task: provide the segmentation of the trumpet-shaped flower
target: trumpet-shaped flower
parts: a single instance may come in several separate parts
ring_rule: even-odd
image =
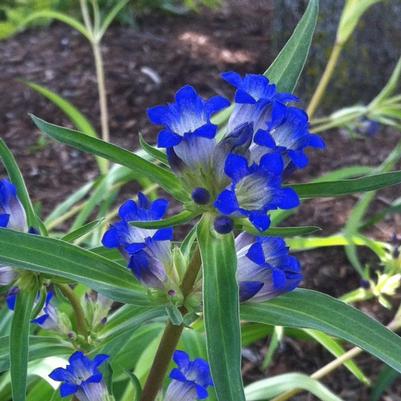
[[[267,130],[259,130],[255,135],[254,140],[255,144],[251,148],[252,157],[257,160],[260,155],[267,152],[278,151],[298,168],[304,168],[308,163],[308,159],[304,152],[305,148],[310,147],[322,149],[326,146],[320,136],[309,133],[309,127],[308,116],[303,110],[293,107],[289,107],[279,103],[274,108],[271,119],[268,123]]]
[[[103,375],[98,369],[99,366],[106,361],[109,357],[103,354],[97,355],[92,361],[81,352],[75,352],[69,359],[69,364],[64,368],[57,368],[50,373],[49,377],[56,381],[62,382],[60,389],[60,393],[61,397],[66,397],[74,394],[79,401],[107,401],[108,397],[108,392],[105,384],[103,381]]]
[[[110,226],[103,237],[102,242],[105,247],[112,248],[118,248],[129,260],[129,267],[140,282],[147,286],[154,288],[162,288],[167,278],[165,270],[165,265],[171,261],[171,241],[173,237],[173,230],[170,228],[155,230],[136,227],[129,223],[133,221],[147,221],[160,220],[164,215],[168,206],[168,202],[163,199],[158,199],[151,203],[141,192],[138,196],[138,203],[131,200],[124,203],[120,208],[119,215],[122,220]]]
[[[270,299],[283,293],[288,292],[296,288],[302,279],[301,268],[297,259],[288,253],[288,249],[283,239],[275,237],[266,237],[258,238],[246,233],[241,233],[236,239],[235,243],[237,252],[238,267],[237,270],[237,279],[239,286],[241,302],[249,301],[260,302]]]
[[[6,179],[2,179],[0,182],[0,227],[4,228],[8,228],[16,230],[25,232],[28,230],[27,225],[27,221],[25,211],[21,203],[18,198],[17,194],[16,187]]]
[[[261,158],[260,164],[253,164],[249,166],[246,158],[240,155],[230,154],[227,158],[225,164],[225,173],[231,178],[232,182],[231,186],[220,193],[214,204],[217,209],[224,215],[231,215],[235,217],[245,216],[249,218],[250,222],[260,231],[266,230],[269,226],[270,222],[266,212],[279,208],[284,209],[290,209],[295,207],[300,203],[297,194],[291,188],[281,188],[281,180],[279,176],[273,173],[275,171],[277,160],[275,155],[267,155]]]
[[[172,370],[170,374],[172,381],[168,387],[164,400],[167,401],[192,401],[204,399],[208,397],[208,393],[207,388],[213,384],[208,363],[204,360],[199,358],[191,361],[187,353],[183,351],[177,350],[174,354],[173,359],[177,366],[178,367]]]
[[[39,316],[32,320],[32,323],[36,324],[42,328],[48,330],[55,330],[59,329],[60,325],[59,318],[57,311],[53,304],[51,302],[54,295],[53,292],[49,291],[46,296],[45,302],[41,312]]]

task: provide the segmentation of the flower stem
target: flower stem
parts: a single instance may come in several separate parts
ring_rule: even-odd
[[[71,305],[74,310],[77,324],[77,329],[78,333],[82,335],[86,338],[88,336],[89,330],[86,322],[85,315],[80,302],[74,291],[70,288],[68,284],[60,284],[59,287],[63,295],[69,300]]]
[[[176,348],[185,325],[175,326],[170,322],[168,322],[165,329],[160,343],[141,396],[140,401],[154,401],[161,387],[173,354]],[[181,284],[181,288],[184,298],[190,294],[195,282],[201,266],[201,261],[199,248],[197,247],[192,257],[191,261]],[[186,313],[186,308],[181,306],[180,310],[182,314]]]
[[[334,46],[332,50],[327,64],[325,68],[324,72],[314,93],[307,109],[308,114],[310,119],[312,118],[316,110],[319,105],[334,71],[336,65],[339,57],[343,48],[343,42],[335,42]]]

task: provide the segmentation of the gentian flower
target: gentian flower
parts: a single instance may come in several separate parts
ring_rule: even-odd
[[[172,370],[169,377],[173,380],[172,381],[167,389],[164,401],[192,401],[204,399],[208,397],[208,393],[207,388],[213,384],[208,363],[204,360],[199,358],[192,361],[189,358],[188,354],[183,351],[177,350],[174,354],[173,359],[177,366],[178,367]]]
[[[298,98],[289,93],[278,93],[275,85],[271,84],[268,79],[264,75],[256,74],[246,74],[244,78],[234,72],[227,72],[222,74],[222,78],[227,82],[236,88],[234,100],[236,104],[228,122],[228,132],[230,132],[238,126],[245,122],[249,123],[252,122],[255,134],[260,129],[266,129],[266,125],[270,118],[277,103],[283,104],[287,102],[298,101]]]
[[[60,393],[61,397],[66,397],[74,394],[79,401],[107,401],[109,397],[107,389],[103,379],[102,373],[98,369],[99,366],[106,361],[109,357],[106,355],[101,354],[96,356],[92,361],[81,352],[75,352],[69,359],[69,364],[64,368],[57,368],[50,373],[49,377],[56,381],[62,382],[60,389]]]
[[[286,158],[293,163],[296,168],[304,168],[308,163],[308,159],[304,152],[305,147],[310,147],[322,149],[326,146],[320,136],[309,133],[309,127],[308,116],[303,110],[293,107],[289,107],[282,104],[278,103],[273,111],[271,120],[267,123],[267,130],[260,130],[255,134],[254,143],[250,150],[254,160],[267,152],[278,151]]]
[[[247,216],[250,221],[258,230],[263,231],[269,227],[270,222],[267,212],[278,208],[285,209],[290,209],[295,207],[300,203],[297,194],[291,188],[281,188],[281,178],[272,172],[272,159],[269,154],[262,158],[259,165],[253,164],[249,166],[246,158],[240,155],[230,154],[226,160],[225,167],[225,172],[232,180],[231,186],[220,193],[214,204],[217,209],[224,215],[231,215],[235,217]]]
[[[19,231],[26,232],[28,231],[27,222],[25,211],[21,203],[18,198],[17,194],[16,187],[6,179],[2,179],[0,182],[0,228],[8,228]]]
[[[16,187],[6,179],[2,179],[0,182],[0,228],[8,228],[19,231],[26,232],[27,230],[27,221],[25,211],[19,199],[18,199]],[[0,286],[7,286],[13,283],[17,278],[17,273],[11,266],[0,265]],[[10,307],[12,311],[15,304],[16,290],[11,290],[7,297],[7,302]]]
[[[187,166],[193,167],[208,163],[214,146],[214,139],[218,127],[210,122],[211,117],[216,113],[230,105],[228,100],[220,96],[216,96],[206,100],[199,96],[193,87],[187,85],[182,88],[176,93],[175,102],[166,106],[156,106],[148,110],[149,119],[155,124],[165,127],[158,135],[158,147],[167,148],[169,157],[172,158],[176,157]],[[170,153],[174,146],[174,154]]]
[[[45,302],[40,315],[31,321],[33,323],[39,326],[44,329],[49,330],[58,330],[60,327],[60,323],[58,314],[56,308],[52,305],[51,301],[54,295],[53,292],[49,291],[46,296]]]
[[[240,297],[241,302],[249,301],[260,302],[267,300],[294,289],[298,286],[303,277],[301,273],[301,268],[297,259],[288,253],[288,249],[283,239],[275,237],[255,237],[247,233],[241,233],[236,239],[235,243],[237,254],[238,265],[237,270],[237,280],[239,285]]]
[[[149,221],[160,220],[164,215],[168,206],[168,201],[163,199],[158,199],[151,203],[143,194],[139,193],[137,203],[132,200],[126,202],[119,208],[119,215],[122,220],[112,225],[106,232],[103,237],[102,242],[105,247],[112,248],[118,248],[129,260],[129,267],[140,282],[146,286],[153,288],[163,288],[167,278],[166,269],[166,265],[171,263],[171,241],[173,237],[173,232],[172,228],[166,228],[157,230],[147,229],[132,226],[128,222],[135,221]]]

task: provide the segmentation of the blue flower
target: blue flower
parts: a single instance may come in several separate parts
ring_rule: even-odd
[[[165,126],[158,136],[158,147],[167,148],[167,153],[171,164],[173,168],[177,165],[178,161],[188,166],[193,167],[207,164],[211,156],[215,143],[214,138],[217,131],[217,126],[210,121],[211,117],[216,113],[230,105],[229,101],[223,97],[217,96],[205,100],[197,94],[194,88],[187,85],[180,89],[176,94],[176,102],[165,106],[157,106],[148,110],[148,115],[151,121],[155,124]]]
[[[6,301],[8,309],[14,312],[17,296],[19,292],[19,291],[18,287],[14,287],[10,289],[6,297]]]
[[[231,215],[235,217],[245,216],[249,218],[250,222],[260,231],[266,230],[269,226],[270,222],[267,212],[278,208],[285,209],[291,209],[299,205],[299,199],[296,193],[290,188],[281,188],[281,177],[274,172],[277,170],[277,157],[268,154],[261,159],[260,164],[253,164],[249,166],[246,158],[240,155],[230,154],[227,158],[225,164],[225,173],[231,178],[232,182],[231,186],[220,193],[214,204],[217,209],[224,215]]]
[[[132,270],[137,279],[145,285],[154,288],[163,288],[165,282],[167,278],[165,267],[171,260],[171,241],[173,237],[173,232],[172,228],[167,228],[156,230],[135,227],[128,223],[132,221],[149,221],[160,220],[164,215],[168,206],[167,200],[162,199],[158,199],[151,203],[144,195],[139,193],[137,203],[132,200],[126,202],[119,208],[119,215],[122,220],[110,226],[103,236],[102,242],[105,247],[112,248],[117,248],[129,259],[129,263],[128,267]]]
[[[278,93],[275,85],[270,84],[269,80],[264,75],[256,74],[246,74],[244,78],[234,72],[227,72],[222,74],[223,79],[236,88],[235,98],[234,99],[236,104],[228,122],[228,131],[231,131],[244,122],[253,122],[254,132],[256,132],[260,129],[266,129],[267,123],[271,117],[272,111],[277,103],[284,103],[298,100],[294,95],[285,93]]]
[[[54,295],[53,292],[49,291],[46,296],[45,302],[40,315],[31,321],[32,323],[36,324],[42,328],[48,330],[55,330],[59,329],[59,319],[58,314],[56,308],[52,305],[51,301]]]
[[[16,187],[6,179],[2,179],[0,182],[0,227],[4,228],[8,228],[20,231],[27,232],[27,223],[25,211],[21,203],[18,198],[17,194]]]
[[[60,389],[60,393],[61,397],[66,397],[74,394],[79,401],[106,401],[108,397],[108,393],[104,383],[102,374],[98,369],[99,366],[107,360],[109,356],[101,354],[96,356],[92,361],[81,352],[75,352],[69,359],[69,364],[64,368],[57,368],[50,373],[49,377],[56,381],[62,382]]]
[[[253,154],[253,159],[257,161],[261,154],[278,151],[298,168],[304,168],[308,163],[308,159],[304,152],[305,148],[310,147],[322,149],[326,146],[320,136],[309,133],[309,127],[308,116],[303,110],[293,107],[289,107],[282,104],[278,103],[273,110],[271,119],[268,123],[266,130],[260,130],[255,134],[254,141],[256,143],[251,146],[251,154]]]
[[[214,385],[213,384],[208,363],[204,360],[199,358],[192,361],[189,359],[189,355],[183,351],[177,350],[174,354],[173,359],[177,366],[170,372],[171,384],[168,386],[164,401],[192,401],[204,399],[208,397],[208,393],[207,388]]]
[[[236,239],[236,245],[238,265],[237,270],[237,280],[239,285],[240,297],[240,301],[243,302],[250,300],[256,302],[261,302],[267,300],[294,289],[298,286],[303,277],[301,273],[301,268],[297,259],[288,253],[288,249],[283,239],[274,237],[255,237],[246,233],[241,233]]]

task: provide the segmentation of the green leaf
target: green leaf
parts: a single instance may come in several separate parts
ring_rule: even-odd
[[[372,386],[372,392],[370,396],[370,401],[380,401],[384,392],[389,388],[400,375],[400,373],[388,366],[383,366],[380,372]]]
[[[29,336],[29,348],[28,361],[32,361],[50,356],[63,355],[68,355],[72,353],[74,349],[71,344],[57,337]],[[9,351],[10,347],[9,342],[9,336],[0,337],[0,372],[3,372],[9,369],[10,364],[9,357]]]
[[[122,9],[128,4],[129,0],[119,0],[113,7],[106,16],[103,21],[100,28],[99,32],[96,33],[97,40],[100,41],[103,36],[112,22]]]
[[[77,20],[67,15],[60,12],[49,10],[43,10],[31,13],[26,19],[21,22],[20,26],[23,27],[28,24],[37,19],[55,19],[64,23],[70,26],[79,32],[84,36],[90,41],[92,41],[90,32],[86,29],[84,25]]]
[[[36,228],[40,230],[42,234],[46,234],[46,230],[44,226],[36,214],[29,196],[27,188],[24,180],[20,170],[16,161],[13,155],[9,149],[4,141],[0,138],[0,156],[9,176],[10,180],[16,186],[17,190],[18,196],[24,208],[27,215],[28,225]]]
[[[29,344],[29,334],[31,315],[33,305],[36,295],[36,291],[21,290],[17,297],[12,324],[11,328],[9,345],[10,355],[10,369],[13,401],[25,401],[26,397],[27,376]]]
[[[234,241],[232,234],[222,236],[212,232],[212,221],[210,216],[205,216],[198,226],[198,239],[201,255],[203,270],[203,299],[204,315],[207,340],[208,357],[217,396],[220,401],[245,401],[241,373],[241,340],[238,301],[239,303],[239,292],[236,277],[236,268],[237,262]]]
[[[129,223],[132,225],[138,227],[152,229],[157,229],[171,227],[187,223],[194,219],[195,217],[199,216],[200,212],[198,211],[194,211],[184,210],[178,214],[161,220],[156,221],[133,221]]]
[[[290,184],[289,186],[295,190],[302,199],[306,199],[322,197],[333,197],[346,195],[360,192],[364,192],[376,190],[399,184],[401,183],[401,171],[395,171],[393,172],[377,174],[365,177],[345,180],[299,184]]]
[[[95,138],[98,138],[98,134],[89,120],[72,104],[54,92],[45,87],[35,83],[27,81],[20,81],[35,91],[48,99],[60,109],[67,116],[77,129],[83,133]],[[107,172],[108,166],[107,161],[100,157],[96,157],[100,172],[104,174]]]
[[[93,221],[84,225],[84,226],[80,227],[75,230],[70,232],[62,237],[61,240],[65,241],[66,242],[73,242],[91,232],[101,224],[103,220],[102,219],[98,219],[98,220]]]
[[[276,84],[279,91],[292,93],[295,88],[306,61],[309,51],[319,12],[319,0],[310,0],[307,8],[305,12],[288,41],[269,68],[265,71],[264,75],[268,77],[272,82]]]
[[[146,153],[147,153],[153,158],[168,166],[169,165],[166,153],[159,150],[147,143],[144,138],[142,134],[140,134],[139,139],[140,145]]]
[[[315,329],[346,340],[370,353],[401,373],[401,361],[399,357],[401,350],[401,338],[378,322],[353,307],[327,295],[315,291],[299,289],[264,303],[249,303],[241,305],[241,318],[249,321],[290,327]]]
[[[282,393],[296,389],[303,389],[313,394],[321,400],[326,401],[342,401],[342,399],[337,396],[326,387],[318,381],[306,375],[298,373],[287,373],[266,379],[250,384],[245,388],[245,392],[247,401],[264,401],[272,398]]]
[[[5,229],[0,229],[0,263],[7,264],[16,268],[38,272],[79,282],[99,292],[108,297],[117,301],[139,305],[145,305],[149,303],[144,291],[136,282],[129,270],[120,265],[94,253],[60,240],[31,235]]]
[[[67,144],[80,150],[98,155],[118,164],[125,166],[132,170],[136,174],[145,177],[158,184],[178,200],[184,202],[189,200],[189,196],[183,188],[173,173],[167,170],[157,166],[129,151],[101,140],[89,137],[77,131],[51,124],[41,119],[31,115],[34,122],[41,131],[60,142]]]
[[[321,228],[316,226],[287,227],[272,227],[262,232],[258,231],[248,220],[241,219],[241,224],[237,225],[244,230],[254,235],[261,236],[272,236],[287,237],[296,236],[309,235],[317,232],[321,230]]]

